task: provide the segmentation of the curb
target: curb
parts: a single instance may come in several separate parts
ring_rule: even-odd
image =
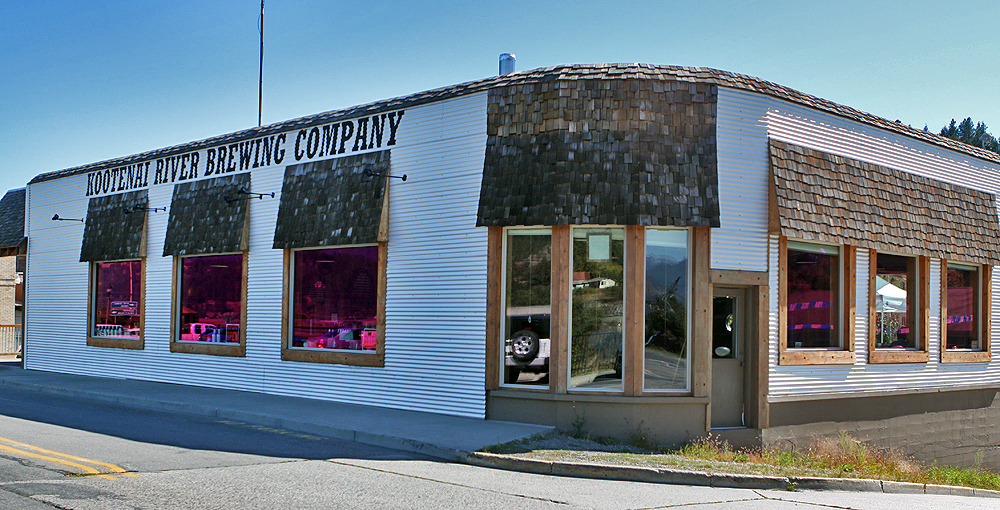
[[[473,452],[463,456],[459,462],[476,466],[540,474],[654,483],[746,489],[775,490],[804,490],[827,491],[874,492],[892,494],[916,494],[1000,498],[1000,491],[964,487],[862,479],[806,477],[787,477],[741,474],[721,474],[665,468],[636,467],[540,460],[480,452]]]

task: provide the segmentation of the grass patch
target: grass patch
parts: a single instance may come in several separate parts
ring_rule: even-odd
[[[791,474],[800,471],[805,475],[850,478],[861,478],[932,484],[966,486],[1000,491],[1000,475],[977,466],[972,468],[958,468],[938,465],[924,466],[910,456],[897,450],[876,448],[843,432],[836,438],[818,438],[805,451],[786,451],[775,448],[757,448],[735,449],[726,442],[710,436],[697,440],[676,451],[676,455],[695,461],[707,461],[717,463],[754,464],[779,468],[782,473]]]
[[[637,432],[623,442],[584,433],[568,435],[552,434],[484,447],[482,451],[544,460],[624,466],[675,468],[719,473],[842,478],[857,478],[972,487],[1000,491],[1000,474],[976,466],[971,468],[958,468],[940,465],[924,465],[898,450],[877,448],[844,433],[832,438],[816,438],[808,448],[797,451],[771,447],[759,448],[736,448],[720,438],[710,435],[677,448],[667,448],[654,444],[643,434]]]

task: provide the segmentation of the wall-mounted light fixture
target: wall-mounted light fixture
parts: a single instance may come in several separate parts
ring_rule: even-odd
[[[241,186],[236,193],[243,195],[249,195],[245,197],[238,197],[234,198],[229,196],[230,195],[225,195],[224,198],[227,203],[231,203],[235,201],[244,200],[249,200],[252,196],[256,196],[256,198],[261,199],[267,196],[274,198],[276,193],[272,192],[268,194],[269,193],[254,193],[250,191],[245,186]]]
[[[156,208],[150,208],[146,205],[140,204],[135,204],[129,207],[125,207],[122,211],[126,214],[128,214],[143,211],[150,211],[155,212],[162,211],[166,211],[168,207]]]
[[[52,218],[53,221],[75,221],[84,222],[84,219],[80,219],[62,218],[57,214],[55,214]]]
[[[405,182],[408,179],[406,173],[401,176],[395,176],[387,174],[384,174],[373,172],[370,167],[366,167],[363,171],[364,175],[371,177],[383,177],[398,178]]]

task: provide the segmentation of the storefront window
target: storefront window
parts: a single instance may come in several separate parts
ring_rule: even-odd
[[[688,230],[661,230],[647,229],[646,234],[645,284],[644,385],[644,390],[683,390],[688,388],[688,316],[689,277],[688,264]]]
[[[102,262],[94,263],[91,294],[92,298],[92,337],[105,337],[125,339],[138,339],[141,335],[141,310],[142,284],[141,275],[142,263],[139,259],[130,261]]]
[[[835,246],[812,244],[789,241],[787,249],[787,336],[787,348],[841,348],[841,338],[837,327],[839,316],[839,248]]]
[[[374,353],[378,344],[379,332],[377,326],[378,292],[378,245],[342,248],[294,250],[293,283],[293,327],[290,348],[356,351]]]
[[[572,246],[570,372],[570,387],[584,389],[622,389],[622,373],[624,289],[624,228],[574,228]]]
[[[946,278],[947,292],[946,341],[948,350],[981,350],[977,324],[980,319],[978,299],[979,279],[979,269],[974,266],[948,263]]]
[[[550,228],[536,229],[512,229],[507,231],[504,273],[504,340],[504,361],[503,384],[547,385],[549,380],[550,340],[552,238]]]
[[[918,348],[914,320],[916,281],[916,258],[910,257],[879,253],[876,256],[876,266],[874,291],[875,323],[871,325],[875,333],[875,348]]]
[[[240,343],[240,335],[243,294],[243,254],[231,254],[229,255],[195,256],[183,258],[181,262],[179,323],[181,327],[176,340],[184,342]]]

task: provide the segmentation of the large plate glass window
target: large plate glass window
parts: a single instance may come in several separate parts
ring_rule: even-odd
[[[823,245],[789,241],[787,245],[787,348],[840,348],[842,340],[838,327],[840,314],[840,250],[838,246]]]
[[[645,390],[684,390],[688,388],[689,366],[688,360],[689,332],[689,238],[687,230],[668,230],[646,229],[645,286],[645,314],[643,384]]]
[[[297,349],[339,350],[375,353],[379,337],[377,312],[378,308],[378,272],[379,246],[373,245],[317,249],[293,250],[292,331],[289,348]]]
[[[883,348],[918,349],[917,323],[915,319],[917,307],[917,293],[916,258],[877,252],[874,290],[875,323],[870,326],[875,333],[875,348]]]
[[[583,227],[572,229],[571,317],[570,364],[570,388],[622,390],[622,365],[624,312],[624,228],[604,228]]]
[[[545,386],[549,383],[551,295],[552,236],[550,228],[507,229],[505,242],[504,289],[504,323],[503,384],[524,384]]]
[[[180,264],[180,276],[179,331],[175,340],[183,342],[197,342],[231,344],[239,344],[240,337],[243,296],[243,254],[227,254],[223,255],[197,256],[183,257]]]
[[[979,325],[981,320],[980,290],[981,280],[979,266],[953,263],[948,262],[945,277],[947,309],[946,314],[946,350],[970,350],[975,351],[982,350]]]
[[[92,298],[92,326],[91,337],[100,337],[133,340],[141,337],[142,260],[128,260],[130,261],[94,262],[91,294]]]

